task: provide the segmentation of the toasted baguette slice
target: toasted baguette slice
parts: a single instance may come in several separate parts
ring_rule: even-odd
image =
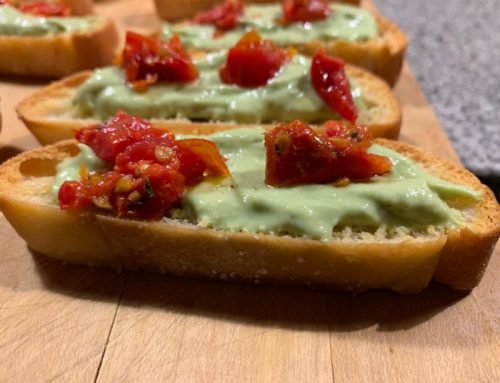
[[[405,34],[398,26],[387,19],[379,15],[374,15],[378,25],[379,37],[365,42],[354,42],[342,40],[328,41],[312,41],[304,45],[294,46],[302,53],[309,55],[314,55],[319,48],[323,48],[329,55],[340,57],[349,63],[369,70],[388,82],[391,86],[395,85],[400,75],[406,50],[408,45],[408,40]],[[174,13],[181,12],[186,7],[192,8],[198,3],[201,8],[201,3],[206,4],[207,0],[197,0],[183,3],[182,6],[172,6],[173,0],[156,0],[160,15],[168,14],[169,10]],[[260,0],[259,3],[269,3],[276,2],[276,0]],[[186,17],[192,14],[194,12],[189,12]]]
[[[0,36],[0,73],[5,74],[36,77],[59,78],[82,70],[89,69],[111,64],[115,56],[118,45],[118,35],[114,23],[107,18],[99,17],[93,27],[85,31],[45,35],[41,36]]]
[[[210,8],[225,0],[194,0],[184,1],[180,4],[178,0],[155,0],[157,12],[161,18],[169,21],[173,21],[194,16],[198,12]],[[271,3],[277,0],[243,0],[247,3]],[[338,2],[340,2],[359,5],[360,0],[343,0]]]
[[[74,133],[80,128],[100,122],[96,119],[80,118],[74,114],[71,102],[79,86],[90,76],[92,72],[82,72],[56,82],[25,99],[17,107],[18,115],[42,144],[48,144],[74,137]],[[359,114],[358,124],[367,125],[371,133],[376,137],[398,138],[401,124],[401,111],[398,103],[390,88],[382,81],[375,76],[361,69],[351,66],[346,66],[347,74],[352,78],[356,79],[356,83],[363,89],[363,96],[367,109]],[[156,126],[168,129],[181,134],[207,134],[222,130],[227,130],[242,127],[234,122],[225,123],[205,122],[193,122],[189,120],[172,119],[170,120],[151,120]]]
[[[0,208],[16,230],[34,250],[60,260],[82,264],[147,270],[181,276],[286,284],[305,285],[322,288],[362,291],[373,288],[388,288],[401,293],[415,293],[426,287],[432,278],[456,289],[471,289],[479,283],[500,233],[500,208],[491,191],[480,183],[472,174],[458,166],[424,153],[406,144],[384,140],[376,142],[407,155],[431,173],[451,182],[465,184],[483,193],[482,199],[473,205],[456,202],[455,206],[461,206],[465,221],[462,227],[446,231],[432,227],[424,233],[400,234],[390,236],[383,232],[367,233],[345,230],[334,234],[334,240],[327,242],[292,237],[245,233],[236,233],[210,229],[171,219],[155,222],[134,221],[90,213],[73,213],[60,210],[50,194],[56,164],[66,157],[77,153],[74,140],[70,140],[22,154],[0,166]]]

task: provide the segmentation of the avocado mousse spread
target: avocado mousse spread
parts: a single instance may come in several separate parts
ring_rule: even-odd
[[[292,23],[284,25],[278,21],[282,18],[282,11],[281,4],[269,4],[267,5],[247,5],[238,20],[236,28],[219,34],[214,25],[198,24],[187,22],[176,25],[167,23],[163,24],[162,39],[168,39],[174,34],[178,34],[186,47],[205,50],[215,50],[228,48],[234,45],[244,33],[250,30],[257,30],[264,39],[270,39],[280,45],[285,46],[304,44],[315,40],[328,41],[341,40],[357,42],[363,42],[378,37],[377,23],[373,16],[365,9],[346,5],[331,4],[332,13],[324,20],[302,23]]]
[[[40,36],[50,34],[56,34],[86,30],[92,27],[92,24],[96,22],[96,17],[41,17],[23,13],[16,9],[8,5],[2,5],[0,8],[0,35],[15,36]]]
[[[193,120],[226,121],[237,121],[241,123],[269,123],[277,121],[289,121],[300,118],[309,122],[318,122],[337,118],[336,114],[328,107],[318,95],[311,83],[310,75],[311,59],[301,55],[296,55],[289,61],[285,63],[278,74],[268,82],[266,86],[255,88],[243,88],[234,84],[225,84],[220,80],[219,69],[226,61],[226,52],[215,52],[193,60],[199,72],[199,78],[187,84],[167,82],[157,82],[143,91],[137,91],[127,83],[122,69],[118,67],[109,67],[98,69],[80,86],[73,100],[74,113],[79,117],[93,117],[105,120],[120,110],[145,118],[167,119],[176,118],[187,118]],[[363,110],[364,106],[362,89],[350,78],[352,96],[358,110]]]
[[[207,178],[187,191],[182,198],[179,209],[172,209],[168,216],[185,219],[205,227],[237,232],[264,233],[308,238],[325,241],[332,240],[332,232],[347,226],[364,230],[384,227],[390,230],[407,229],[424,230],[431,225],[440,228],[455,227],[464,221],[459,211],[450,206],[447,202],[458,199],[473,202],[481,198],[480,194],[465,186],[454,184],[427,174],[415,163],[397,152],[375,144],[369,148],[369,152],[388,157],[392,163],[392,170],[386,174],[363,181],[352,182],[346,186],[341,187],[330,184],[312,184],[283,187],[270,187],[265,182],[266,157],[263,128],[246,128],[222,132],[202,137],[217,144],[220,153],[226,158],[231,177],[222,180]],[[59,165],[54,192],[58,191],[61,183],[77,176],[78,171],[70,171],[70,167],[80,168],[79,160],[69,159]],[[84,148],[80,160],[92,171],[93,166],[102,166],[102,162],[89,158],[92,152]]]

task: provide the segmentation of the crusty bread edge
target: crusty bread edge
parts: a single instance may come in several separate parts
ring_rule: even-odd
[[[380,38],[363,42],[352,42],[341,40],[329,42],[314,41],[297,48],[304,53],[312,56],[319,48],[323,48],[329,55],[341,57],[347,62],[366,69],[383,79],[391,86],[395,85],[400,76],[406,51],[408,46],[408,40],[406,35],[397,25],[385,18],[379,15],[375,15],[379,29]]]
[[[161,222],[132,221],[88,213],[75,214],[61,211],[56,206],[40,205],[25,200],[16,190],[16,184],[23,176],[18,168],[30,159],[61,160],[72,152],[74,141],[67,141],[19,155],[0,166],[0,207],[13,226],[33,249],[55,258],[71,262],[149,270],[183,276],[304,285],[361,291],[369,288],[386,287],[402,293],[415,293],[426,287],[433,274],[436,280],[458,289],[471,289],[479,283],[500,232],[500,208],[492,193],[470,173],[457,165],[429,155],[406,144],[385,140],[377,140],[380,144],[402,152],[436,175],[453,182],[460,182],[483,192],[483,198],[476,208],[478,222],[432,238],[391,242],[375,242],[335,241],[327,243],[313,240],[247,233],[233,233],[200,227],[172,220]],[[401,267],[401,261],[408,262],[406,269]]]
[[[426,170],[447,181],[467,185],[473,189],[482,193],[482,201],[477,207],[479,219],[473,226],[469,225],[447,233],[447,242],[441,254],[440,261],[434,276],[436,281],[449,285],[456,289],[469,290],[477,286],[481,279],[500,235],[500,207],[493,192],[478,179],[474,174],[452,162],[430,154],[405,143],[393,141],[382,144],[404,154],[418,163]],[[438,163],[441,170],[436,173]]]
[[[74,91],[92,74],[89,70],[65,78],[39,90],[20,102],[16,109],[19,117],[42,144],[50,144],[65,139],[72,138],[77,130],[86,126],[98,123],[97,119],[73,119],[69,117],[57,117],[66,110]],[[400,106],[391,90],[384,82],[365,70],[348,65],[347,72],[355,78],[358,84],[370,88],[376,101],[384,99],[386,106],[386,122],[374,123],[368,125],[369,129],[374,136],[397,139],[399,135],[402,120]],[[193,122],[188,120],[171,119],[173,120],[151,120],[155,125],[161,128],[168,129],[180,134],[208,134],[218,131],[238,128],[243,125],[232,123]]]
[[[118,35],[117,30],[113,22],[106,18],[99,18],[95,26],[87,31],[63,33],[59,34],[39,36],[0,36],[0,73],[4,74],[36,77],[59,78],[82,70],[89,69],[111,64],[114,59],[118,45]]]

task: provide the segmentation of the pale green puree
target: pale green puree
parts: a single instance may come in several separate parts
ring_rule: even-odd
[[[136,91],[125,82],[123,70],[117,67],[108,67],[96,70],[86,82],[79,88],[73,101],[76,115],[82,117],[92,116],[105,120],[121,110],[147,118],[167,119],[174,118],[187,118],[192,120],[233,121],[240,123],[268,123],[278,121],[290,121],[299,118],[309,122],[319,122],[331,119],[338,119],[337,115],[322,101],[312,86],[309,75],[311,60],[305,56],[297,55],[282,67],[280,72],[263,87],[249,89],[222,83],[219,77],[219,70],[226,62],[226,52],[216,52],[193,60],[200,73],[200,79],[188,84],[156,83],[143,92]],[[361,88],[351,81],[351,90],[355,103],[360,110],[364,107]]]
[[[331,185],[305,185],[282,188],[269,187],[264,183],[266,159],[262,128],[245,128],[205,136],[217,144],[231,171],[232,177],[221,184],[208,179],[188,191],[182,201],[180,216],[207,227],[237,232],[284,234],[327,241],[332,239],[332,230],[347,226],[358,228],[377,228],[385,225],[388,229],[407,228],[424,228],[430,225],[449,227],[460,225],[463,219],[459,211],[449,206],[446,201],[457,198],[474,201],[480,198],[480,194],[467,187],[450,183],[429,175],[419,168],[415,163],[394,151],[375,145],[370,148],[371,152],[389,157],[395,166],[390,174],[374,178],[368,182],[356,182],[344,187],[335,187]],[[93,164],[103,165],[92,159],[88,148],[83,148],[82,156],[67,160],[60,164],[54,188],[55,197],[63,180],[78,179],[79,162],[84,161],[91,171]]]
[[[173,34],[178,34],[186,47],[207,50],[227,49],[235,45],[245,32],[255,28],[263,38],[270,39],[283,46],[303,44],[318,40],[324,41],[343,40],[357,42],[361,42],[376,38],[378,34],[376,20],[368,11],[361,8],[345,5],[336,4],[331,6],[333,10],[332,15],[321,21],[302,23],[293,23],[286,25],[282,25],[277,21],[282,18],[282,12],[281,4],[272,5],[246,5],[244,14],[240,19],[236,29],[224,32],[222,36],[213,37],[217,29],[211,25],[201,25],[188,22],[176,25],[167,23],[163,24],[162,38],[167,39]]]
[[[61,186],[65,181],[76,180],[80,181],[80,169],[81,165],[84,165],[88,171],[92,171],[107,170],[108,164],[100,159],[93,151],[90,147],[84,144],[78,144],[80,152],[77,156],[68,158],[62,162],[57,167],[57,171],[52,189],[53,196],[57,201],[58,192]]]
[[[84,30],[89,29],[96,20],[96,17],[40,17],[23,13],[8,5],[4,5],[0,7],[0,35],[27,36],[38,36],[50,34],[54,34]]]

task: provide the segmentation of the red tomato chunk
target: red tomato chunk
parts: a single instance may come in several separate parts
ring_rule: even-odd
[[[226,0],[225,2],[217,5],[209,10],[200,12],[194,16],[193,21],[199,24],[212,24],[220,30],[222,31],[234,29],[237,25],[239,16],[243,13],[244,9],[243,1],[239,0]]]
[[[175,34],[168,42],[153,39],[133,32],[128,31],[126,35],[126,44],[122,56],[122,65],[125,71],[126,79],[130,83],[137,89],[141,89],[146,87],[159,81],[163,81],[181,83],[188,83],[194,81],[199,78],[199,74],[189,55],[184,49],[179,37]]]
[[[287,53],[270,40],[263,40],[259,34],[255,31],[250,31],[244,35],[236,45],[229,50],[226,65],[219,70],[220,77],[223,82],[227,84],[236,84],[242,87],[249,88],[254,88],[264,86],[274,77],[275,77],[288,58]]]
[[[320,49],[313,58],[311,68],[311,80],[314,88],[318,94],[331,109],[353,124],[357,119],[357,110],[352,97],[350,85],[344,70],[345,65],[342,60],[328,56]]]
[[[367,149],[371,146],[371,138],[365,127],[356,127],[343,122],[329,121],[322,128],[315,130],[305,123],[297,120],[293,122],[280,124],[274,129],[266,133],[265,139],[267,160],[266,165],[266,183],[271,186],[288,186],[302,184],[313,184],[330,183],[346,178],[350,180],[365,179],[389,172],[392,168],[392,164],[389,158],[368,153]]]
[[[300,22],[305,22],[322,20],[328,17],[332,12],[326,0],[283,0],[283,19],[285,23]]]
[[[96,208],[109,211],[121,216],[146,219],[160,219],[179,201],[188,188],[202,181],[205,176],[225,177],[231,176],[224,160],[213,142],[201,139],[175,140],[173,133],[156,128],[146,121],[123,112],[119,113],[105,124],[82,129],[75,135],[78,141],[91,147],[98,157],[110,164],[110,171],[90,172],[82,168],[80,181],[69,181],[64,183],[58,192],[59,204],[62,209],[75,210],[87,208]]]

